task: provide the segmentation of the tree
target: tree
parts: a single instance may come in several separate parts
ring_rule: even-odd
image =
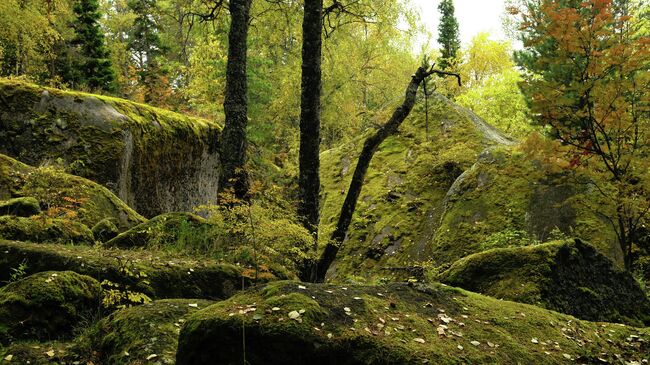
[[[324,281],[327,271],[334,261],[339,250],[344,241],[355,210],[357,202],[362,190],[365,177],[374,153],[385,139],[397,132],[399,127],[409,114],[415,104],[417,94],[420,84],[424,82],[428,76],[435,74],[442,76],[452,75],[456,77],[460,87],[461,80],[459,75],[435,69],[423,63],[412,76],[406,90],[403,103],[395,110],[388,121],[365,140],[363,148],[359,156],[348,191],[340,212],[337,224],[318,262],[315,281],[320,282]]]
[[[237,199],[246,200],[249,188],[249,181],[245,167],[247,143],[246,132],[248,120],[247,44],[250,15],[250,11],[252,0],[230,0],[229,7],[231,18],[231,24],[228,36],[228,56],[226,70],[226,86],[224,100],[225,123],[221,139],[221,163],[222,171],[218,188],[223,192],[231,189]]]
[[[153,103],[159,105],[164,104],[164,100],[171,91],[169,85],[169,81],[167,77],[167,73],[160,59],[164,55],[165,49],[160,38],[160,30],[155,17],[156,9],[156,0],[130,0],[127,5],[135,15],[133,26],[130,36],[128,47],[132,54],[136,67],[138,73],[142,96],[145,103]]]
[[[74,5],[73,9],[76,17],[72,25],[75,32],[75,37],[72,41],[72,45],[79,47],[79,51],[73,64],[72,83],[80,85],[85,85],[93,90],[99,90],[110,91],[114,90],[114,76],[110,59],[109,53],[104,44],[104,37],[98,21],[101,17],[97,0],[78,0]]]
[[[459,25],[454,13],[455,12],[454,7],[453,0],[442,0],[439,5],[438,9],[441,15],[440,22],[438,28],[438,43],[441,47],[440,53],[441,53],[438,63],[441,69],[444,70],[449,68],[453,65],[460,47],[459,30]]]
[[[650,127],[649,93],[650,87],[650,38],[640,34],[633,26],[634,8],[629,8],[629,1],[598,0],[572,1],[541,0],[536,4],[531,4],[521,11],[522,38],[526,49],[517,58],[532,74],[523,88],[540,123],[551,128],[553,136],[569,148],[572,167],[588,167],[600,192],[614,205],[614,214],[609,217],[625,259],[625,267],[631,270],[635,249],[641,240],[640,233],[650,209],[650,177],[648,173],[648,147]]]
[[[321,66],[322,58],[321,54],[322,44],[322,24],[323,0],[305,0],[303,20],[302,67],[301,98],[300,129],[299,174],[299,198],[298,215],[302,221],[303,225],[313,236],[317,243],[319,219],[320,167],[320,125],[322,77]]]

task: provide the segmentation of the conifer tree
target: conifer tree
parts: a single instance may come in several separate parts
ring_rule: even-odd
[[[111,62],[109,58],[109,53],[104,43],[104,36],[98,22],[101,16],[98,9],[98,4],[97,0],[78,0],[74,5],[73,10],[75,15],[75,19],[72,26],[75,31],[75,37],[72,41],[72,44],[77,47],[80,53],[73,62],[75,72],[68,76],[75,85],[84,85],[93,90],[97,90],[112,91],[114,87],[113,83],[114,77]]]
[[[441,55],[437,65],[443,70],[448,69],[452,64],[460,48],[459,31],[459,25],[454,13],[454,7],[453,0],[442,0],[437,8],[441,14],[441,18],[438,28],[438,42],[441,47]]]

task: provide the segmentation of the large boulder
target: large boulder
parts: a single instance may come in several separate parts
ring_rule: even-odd
[[[460,258],[487,249],[484,243],[499,241],[499,237],[518,236],[536,242],[544,242],[564,236],[582,236],[618,264],[622,264],[622,253],[616,242],[615,235],[605,216],[610,208],[599,196],[594,183],[572,179],[569,174],[542,169],[538,161],[522,152],[522,145],[508,139],[471,112],[436,94],[429,102],[429,134],[427,139],[424,110],[421,105],[416,106],[397,134],[388,138],[378,149],[369,168],[351,225],[339,255],[328,273],[330,280],[352,279],[356,281],[404,279],[413,276],[419,279],[427,266],[446,268]],[[321,175],[324,187],[319,237],[329,237],[335,225],[364,140],[363,135],[349,143],[321,153]],[[584,206],[599,207],[592,211]]]
[[[250,364],[424,364],[545,364],[631,362],[646,359],[650,350],[650,330],[617,325],[585,322],[570,316],[528,305],[498,300],[438,284],[427,286],[396,284],[380,286],[302,284],[295,282],[278,282],[249,290],[190,315],[180,331],[177,365],[240,364],[246,362]]]
[[[25,164],[5,155],[0,154],[0,199],[11,201],[18,199],[29,200],[44,208],[39,215],[31,217],[35,220],[59,219],[68,221],[72,224],[82,224],[91,228],[101,221],[108,218],[113,219],[118,229],[122,232],[146,220],[128,206],[106,188],[87,179],[68,174],[57,168],[44,166],[36,168]]]
[[[73,174],[85,177],[106,186],[130,206],[146,216],[153,216],[166,211],[190,210],[195,206],[216,201],[219,169],[218,145],[220,127],[214,123],[115,98],[47,88],[12,80],[0,80],[0,151],[32,166],[58,162],[64,164]]]
[[[92,313],[97,311],[101,304],[101,290],[99,282],[92,278],[69,271],[49,271],[35,274],[12,283],[0,289],[0,341],[5,344],[16,339],[49,339],[64,338],[71,335],[72,329],[82,321],[88,319]]]
[[[0,216],[5,215],[10,215],[22,217],[28,217],[32,216],[37,215],[41,212],[40,206],[38,200],[32,197],[20,197],[18,198],[14,198],[4,201],[0,201]]]
[[[4,216],[0,216],[0,239],[39,242],[48,242],[82,244],[93,244],[95,240],[92,232],[87,226],[82,223],[67,219],[51,218],[42,216],[31,218]]]
[[[437,278],[444,283],[498,298],[533,304],[549,309],[573,315],[579,318],[595,321],[623,322],[641,325],[650,323],[650,302],[641,288],[629,273],[616,267],[613,262],[590,245],[578,240],[566,240],[531,246],[494,249],[468,256],[458,261]]]

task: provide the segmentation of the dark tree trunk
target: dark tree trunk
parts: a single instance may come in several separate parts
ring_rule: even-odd
[[[229,6],[231,17],[231,23],[229,34],[228,56],[226,74],[226,84],[224,102],[225,124],[222,134],[220,155],[222,171],[220,177],[219,188],[220,192],[232,189],[236,198],[247,201],[249,184],[245,168],[247,143],[246,133],[247,121],[247,77],[246,73],[247,67],[247,38],[250,16],[251,0],[231,0]]]
[[[335,259],[338,252],[345,238],[355,210],[358,198],[361,193],[366,173],[373,156],[380,144],[389,136],[395,133],[401,124],[409,114],[415,104],[417,92],[419,86],[427,76],[436,71],[429,71],[424,67],[420,67],[413,76],[406,90],[405,97],[403,104],[396,109],[387,123],[379,129],[373,135],[366,139],[360,155],[344,202],[342,206],[336,228],[332,234],[331,238],[320,258],[317,267],[316,277],[315,281],[320,282],[324,281],[327,271]]]
[[[321,64],[322,32],[322,22],[323,0],[305,0],[304,9],[303,26],[301,101],[300,128],[299,175],[299,198],[298,214],[305,228],[309,230],[314,238],[317,245],[319,218],[319,203],[320,181],[319,171],[320,163],[319,156],[320,130]],[[315,266],[302,275],[305,280],[314,280]]]

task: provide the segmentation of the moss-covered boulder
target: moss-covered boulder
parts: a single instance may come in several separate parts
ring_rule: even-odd
[[[510,146],[512,142],[468,110],[454,104],[441,95],[436,94],[430,99],[429,112],[429,134],[427,139],[424,106],[418,104],[397,134],[386,139],[374,156],[365,179],[365,183],[344,245],[328,276],[333,279],[349,276],[391,277],[409,275],[408,268],[429,259],[432,253],[431,241],[436,234],[444,208],[444,198],[455,180],[475,163],[480,153],[487,147],[498,145]],[[321,153],[321,178],[324,189],[322,193],[323,198],[320,237],[328,237],[334,228],[355,167],[355,163],[364,141],[364,135],[348,144]]]
[[[622,266],[622,253],[607,217],[612,215],[612,207],[599,193],[595,184],[584,178],[578,178],[559,167],[550,168],[522,150],[523,145],[513,149],[496,148],[483,152],[475,164],[457,179],[444,198],[444,210],[439,219],[439,227],[429,243],[431,251],[431,261],[434,266],[447,266],[462,257],[496,247],[506,247],[544,242],[573,236],[583,238],[616,263]]]
[[[427,140],[424,109],[420,106],[416,107],[395,136],[389,137],[379,148],[369,168],[352,222],[339,256],[328,273],[329,280],[353,279],[357,281],[383,279],[393,280],[421,276],[426,268],[432,266],[445,268],[462,257],[494,247],[506,247],[513,241],[544,242],[567,236],[583,237],[618,264],[622,264],[622,254],[613,231],[606,218],[610,208],[599,195],[595,185],[584,179],[576,179],[564,169],[544,169],[541,162],[524,151],[528,141],[517,143],[510,141],[471,112],[458,106],[438,94],[429,103],[429,135]],[[350,143],[321,153],[321,174],[324,187],[320,237],[328,237],[335,226],[363,141],[362,137]]]
[[[34,215],[38,215],[41,211],[39,203],[35,198],[31,197],[18,197],[20,198],[15,198],[4,201],[0,201],[0,216],[5,215],[9,215],[23,217],[29,217]]]
[[[248,267],[244,267],[204,257],[191,256],[152,250],[132,250],[106,249],[97,247],[6,241],[0,240],[0,283],[9,280],[14,270],[23,264],[26,275],[51,270],[68,270],[96,278],[100,281],[107,280],[130,290],[145,294],[153,299],[172,298],[190,298],[223,299],[235,294],[242,287],[242,280],[249,286],[255,279],[255,270]],[[258,277],[258,282],[277,279],[273,274],[263,270]]]
[[[347,286],[304,284],[293,282],[279,282],[249,290],[190,315],[180,333],[177,365],[243,363],[243,356],[249,364],[461,364],[545,364],[588,363],[628,361],[641,361],[650,355],[650,330],[623,326],[588,322],[533,306],[495,299],[438,284],[427,286],[399,284],[380,286]]]
[[[0,152],[32,165],[40,165],[60,160],[72,173],[93,180],[107,187],[129,205],[146,216],[153,216],[167,211],[188,210],[198,205],[216,201],[219,168],[218,147],[220,127],[214,123],[119,99],[96,95],[58,90],[12,80],[0,80],[0,147]]]
[[[69,271],[48,271],[35,274],[12,283],[0,289],[0,341],[5,344],[16,339],[49,339],[64,338],[70,335],[73,328],[99,310],[101,302],[101,290],[99,282],[92,278]]]
[[[95,239],[100,242],[105,242],[115,237],[119,234],[119,230],[116,225],[117,221],[113,218],[105,218],[92,227],[92,232]]]
[[[68,174],[59,169],[51,167],[44,167],[34,168],[7,156],[0,154],[0,199],[11,199],[23,197],[29,197],[37,200],[44,210],[38,217],[43,219],[53,217],[83,224],[91,228],[102,220],[108,218],[114,219],[119,230],[123,231],[137,224],[142,223],[145,219],[128,206],[107,189],[98,184],[86,179]]]
[[[446,271],[441,274],[438,279],[447,284],[499,298],[538,305],[545,308],[573,315],[579,318],[596,321],[623,322],[648,325],[650,321],[650,302],[637,283],[628,272],[619,269],[607,258],[590,245],[578,240],[567,240],[525,247],[494,249],[468,256],[455,263]]]
[[[60,243],[93,244],[94,240],[92,231],[84,224],[70,219],[50,218],[42,216],[29,218],[8,216],[0,216],[0,239],[39,242],[56,242]]]
[[[190,213],[175,212],[177,213],[166,213],[155,217],[146,222],[136,226],[127,231],[122,233],[105,243],[106,247],[132,248],[139,247],[158,248],[165,246],[176,246],[181,252],[186,245],[189,251],[193,250],[200,251],[200,246],[204,246],[209,243],[210,237],[210,232],[213,227],[203,218]]]
[[[89,341],[93,351],[97,352],[97,357],[102,364],[144,364],[150,362],[160,364],[175,364],[179,332],[187,316],[214,303],[206,300],[175,299],[154,301],[146,304],[117,311],[101,321],[88,332]]]

